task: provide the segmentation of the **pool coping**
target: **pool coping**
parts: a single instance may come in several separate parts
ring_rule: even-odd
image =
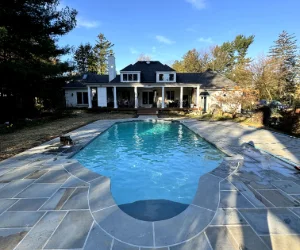
[[[88,169],[82,165],[76,160],[70,158],[79,151],[86,146],[111,127],[118,123],[141,121],[149,120],[149,119],[139,119],[114,120],[110,120],[111,124],[105,129],[96,134],[89,140],[81,144],[76,144],[76,150],[68,154],[65,161],[62,165],[67,172],[73,176],[89,184],[88,197],[88,206],[95,223],[107,234],[114,239],[118,241],[134,247],[151,248],[156,248],[169,247],[181,244],[196,237],[206,229],[214,218],[220,202],[220,183],[225,179],[236,172],[243,161],[243,156],[236,154],[237,155],[230,154],[205,138],[196,131],[194,131],[186,120],[179,120],[180,123],[210,143],[230,157],[225,157],[220,165],[212,171],[200,177],[196,194],[192,203],[181,213],[167,220],[157,221],[152,222],[139,220],[130,216],[121,210],[115,202],[110,190],[111,183],[110,178],[103,176]],[[159,119],[150,119],[151,120],[172,121],[177,119]],[[62,151],[61,155],[65,154]]]

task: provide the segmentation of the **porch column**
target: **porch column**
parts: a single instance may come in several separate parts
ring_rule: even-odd
[[[165,99],[165,89],[166,88],[162,87],[162,108],[165,108],[165,101],[164,103]]]
[[[114,99],[114,107],[115,109],[118,108],[117,99],[117,94],[116,87],[113,87]]]
[[[137,110],[138,106],[138,96],[137,87],[134,87],[135,101],[135,107]]]
[[[88,108],[92,108],[92,93],[91,88],[92,87],[88,86]]]
[[[199,102],[200,88],[201,87],[197,86],[196,97],[196,105],[198,109],[200,107]]]
[[[180,108],[183,108],[183,87],[180,87]]]

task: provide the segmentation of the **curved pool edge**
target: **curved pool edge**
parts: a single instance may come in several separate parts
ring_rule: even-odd
[[[220,165],[212,171],[200,177],[196,194],[192,203],[181,213],[169,219],[165,220],[152,222],[139,220],[130,216],[121,210],[115,202],[110,190],[110,178],[101,175],[90,170],[83,166],[76,160],[66,159],[67,163],[63,166],[68,172],[83,181],[89,183],[88,201],[91,214],[96,224],[105,232],[114,239],[118,241],[132,246],[148,248],[167,247],[181,244],[192,239],[200,234],[209,226],[215,215],[220,203],[220,183],[225,179],[236,171],[243,161],[243,157],[237,154],[233,155],[231,153],[231,157],[225,157]],[[138,121],[143,119],[128,119],[111,122],[111,125],[99,133],[82,147],[86,146],[99,135],[116,123],[132,121]],[[182,123],[187,127],[203,138],[202,135],[192,129],[186,123]],[[161,121],[167,119],[157,119]]]

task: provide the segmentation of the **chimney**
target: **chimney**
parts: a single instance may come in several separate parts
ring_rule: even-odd
[[[111,53],[108,57],[108,68],[109,78],[109,82],[113,80],[116,76],[116,69],[115,58],[113,54]]]

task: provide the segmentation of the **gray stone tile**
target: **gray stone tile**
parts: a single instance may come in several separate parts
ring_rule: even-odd
[[[83,248],[85,241],[93,221],[91,216],[90,211],[70,211],[63,220],[49,241],[46,245],[44,249],[67,249],[69,248],[74,249],[79,248]]]
[[[226,191],[231,190],[237,190],[235,186],[230,182],[227,180],[223,180],[220,184],[220,190],[228,190]]]
[[[49,171],[46,170],[37,170],[35,171],[26,177],[24,178],[27,179],[37,179],[39,178],[43,175]]]
[[[232,238],[231,239],[230,233],[227,229],[225,225],[224,227],[208,227],[205,232],[213,249],[214,250],[221,250],[236,249],[236,245]]]
[[[221,191],[220,194],[220,203],[219,207],[222,208],[252,208],[254,207],[240,192],[234,191]]]
[[[166,247],[161,247],[163,248],[157,247],[158,248],[154,247],[156,248],[140,248],[140,250],[170,250]]]
[[[55,230],[67,212],[60,211],[56,211],[54,212],[48,212],[34,227],[26,236],[18,246],[15,250],[25,250],[42,249],[43,246],[51,235]],[[75,234],[74,237],[76,237]]]
[[[25,167],[20,169],[15,169],[4,175],[0,176],[0,183],[5,183],[10,182],[14,180],[19,180],[36,171],[36,169],[34,168],[29,168]]]
[[[7,173],[13,169],[10,168],[0,168],[0,176],[5,175],[3,174]]]
[[[152,223],[144,221],[134,219],[134,218],[126,214],[117,207],[119,206],[114,206],[109,208],[93,213],[93,215],[96,221],[106,232],[120,240],[134,245],[149,246],[153,246],[153,232]]]
[[[289,198],[288,196],[277,190],[258,190],[258,192],[270,202],[277,207],[296,207],[300,206],[300,203]]]
[[[219,199],[219,184],[221,180],[220,178],[209,174],[207,174],[199,178],[198,188],[194,199],[192,203],[198,206],[213,210],[216,210],[218,205]],[[211,197],[208,200],[207,197]]]
[[[204,233],[201,233],[200,235],[187,242],[171,247],[170,246],[170,250],[212,250],[208,242]],[[167,248],[165,249],[167,250]]]
[[[71,195],[62,208],[62,210],[81,209],[89,209],[88,202],[88,188],[77,188]]]
[[[291,195],[291,197],[300,203],[300,195]]]
[[[77,187],[89,187],[89,184],[73,176],[71,176],[63,185],[62,187],[70,188],[72,187],[76,188]]]
[[[123,243],[116,240],[114,240],[113,245],[111,250],[140,250],[138,249],[140,248],[136,247]]]
[[[300,208],[290,208],[295,214],[299,216],[300,219]]]
[[[108,235],[95,223],[94,223],[87,240],[85,245],[84,250],[92,250],[99,249],[99,246],[101,246],[101,250],[111,250],[112,241],[113,239]]]
[[[61,185],[62,184],[33,184],[19,194],[18,193],[17,198],[43,198],[50,197],[58,190]]]
[[[184,241],[189,239],[201,232],[210,222],[214,216],[214,212],[201,208],[193,206],[189,206],[187,209],[175,217],[167,220],[160,221],[154,222],[155,238],[156,245],[160,246],[164,246],[168,245],[177,244]]]
[[[7,210],[9,211],[36,211],[45,203],[47,199],[20,199],[19,201],[15,203],[12,207]]]
[[[298,235],[272,235],[268,236],[261,236],[262,239],[270,249],[275,250],[300,250],[300,236]]]
[[[96,173],[89,170],[80,164],[78,163],[73,163],[69,165],[66,165],[65,168],[66,170],[80,179],[84,181],[89,182],[95,179],[100,177],[100,175]]]
[[[17,229],[0,229],[0,244],[1,250],[9,250],[14,249],[17,244],[21,241],[28,232],[29,230],[29,228],[19,228]]]
[[[71,195],[75,190],[75,188],[60,188],[44,205],[39,209],[42,210],[60,210],[64,204]]]
[[[103,178],[99,178],[95,180],[90,182],[89,202],[91,211],[95,211],[108,207],[115,205],[116,205],[111,193],[110,188],[110,183],[111,183],[109,178],[103,176]]]
[[[212,174],[223,179],[224,178],[228,177],[236,168],[238,164],[238,161],[232,160],[225,160],[224,158],[224,160],[215,170],[211,171],[211,175]]]
[[[274,187],[271,183],[263,181],[259,182],[257,182],[253,181],[249,183],[249,187],[250,185],[253,189],[257,190],[258,189],[273,189]]]
[[[250,226],[228,226],[227,228],[230,233],[229,235],[232,239],[234,243],[236,243],[237,248],[236,249],[259,250],[266,250],[267,248],[266,244],[261,240],[259,236],[252,230]]]
[[[40,178],[35,182],[37,183],[64,183],[70,176],[70,174],[66,172],[68,171],[62,170],[50,170],[49,172],[45,174]]]
[[[11,182],[6,185],[1,189],[0,190],[0,198],[12,198],[23,190],[27,187],[32,183],[33,183],[33,180],[18,180]]]
[[[243,225],[247,224],[247,223],[238,212],[236,209],[218,209],[215,216],[210,225]]]
[[[44,214],[44,212],[4,212],[0,217],[0,228],[5,228],[24,227],[32,227]]]
[[[284,180],[282,181],[278,181],[272,182],[273,185],[280,189],[288,194],[299,194],[300,196],[300,185],[298,185],[294,182],[289,180]]]
[[[300,234],[300,218],[287,209],[283,208],[273,208],[269,209],[241,209],[239,210],[246,220],[259,235],[274,234]]]
[[[15,199],[0,199],[0,214],[7,210],[10,207],[19,200]]]

